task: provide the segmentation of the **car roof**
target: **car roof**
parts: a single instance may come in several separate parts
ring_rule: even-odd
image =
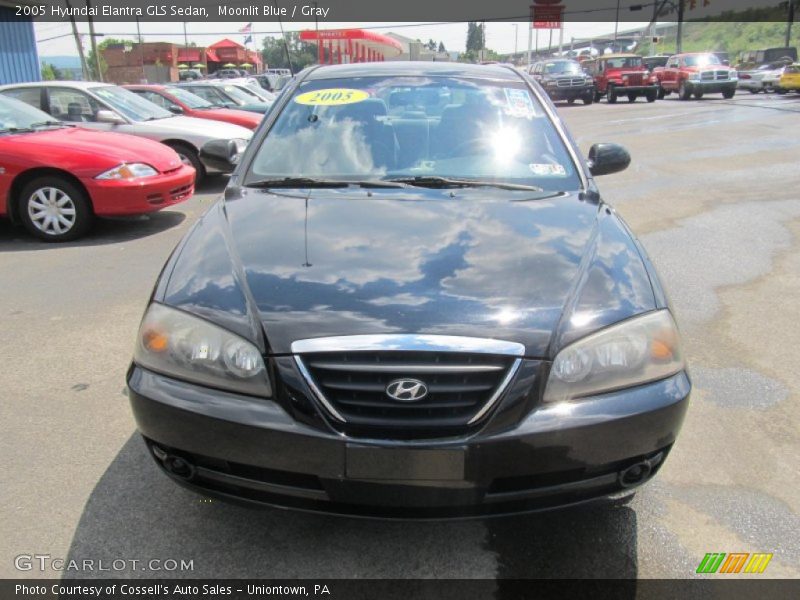
[[[622,58],[638,57],[638,55],[631,53],[611,53],[613,54],[608,54],[596,57],[598,59]]]
[[[373,76],[444,76],[512,80],[519,80],[522,76],[512,67],[497,64],[493,65],[480,65],[464,63],[409,61],[388,61],[390,62],[358,63],[313,67],[306,72],[305,80],[313,80]]]
[[[136,89],[158,91],[162,91],[166,89],[168,85],[160,84],[128,84],[121,86],[127,89]]]
[[[4,88],[41,87],[65,87],[84,90],[102,87],[117,87],[115,84],[91,81],[71,81],[54,80],[50,81],[43,81],[12,84],[4,86],[0,86]]]

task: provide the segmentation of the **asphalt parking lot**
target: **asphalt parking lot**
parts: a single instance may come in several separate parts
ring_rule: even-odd
[[[6,222],[0,222],[0,346],[3,356],[0,372],[0,451],[4,464],[0,480],[0,577],[58,577],[59,571],[17,571],[13,557],[22,554],[48,554],[55,558],[193,560],[193,572],[122,571],[114,574],[141,577],[434,577],[438,578],[573,577],[691,577],[706,552],[774,552],[765,576],[800,578],[800,384],[797,380],[800,340],[800,95],[738,95],[729,102],[716,95],[684,103],[672,96],[660,102],[559,106],[582,150],[599,141],[620,142],[634,157],[628,171],[598,179],[605,199],[617,207],[650,252],[674,303],[695,387],[688,417],[674,450],[658,478],[625,506],[596,506],[521,517],[447,523],[363,521],[274,510],[257,511],[205,500],[174,485],[156,470],[135,431],[124,388],[135,332],[157,274],[175,243],[216,198],[225,181],[214,180],[189,201],[144,219],[105,221],[80,242],[61,245],[41,244]],[[105,576],[109,573],[85,572],[67,576]]]

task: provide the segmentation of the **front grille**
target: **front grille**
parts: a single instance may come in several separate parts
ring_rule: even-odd
[[[193,185],[189,184],[172,190],[171,189],[169,193],[172,200],[176,202],[181,200],[185,198],[190,195],[193,189]]]
[[[566,78],[557,80],[557,87],[576,87],[584,85],[585,78]]]
[[[643,73],[629,73],[624,76],[627,80],[627,83],[632,86],[638,86],[643,84]]]
[[[487,404],[495,402],[509,381],[519,361],[513,356],[452,352],[412,351],[354,351],[350,352],[324,352],[305,354],[298,358],[319,395],[338,413],[348,429],[363,429],[364,433],[379,430],[384,434],[389,430],[409,429],[408,433],[423,430],[435,430],[446,435],[468,428],[487,412]],[[414,379],[424,383],[429,393],[418,401],[401,401],[391,398],[386,391],[388,385],[396,379]]]
[[[700,73],[700,79],[704,81],[723,80],[729,80],[729,70],[707,70]]]

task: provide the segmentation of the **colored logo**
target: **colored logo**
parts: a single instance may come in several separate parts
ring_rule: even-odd
[[[701,561],[695,573],[708,574],[718,573],[723,574],[747,573],[756,574],[763,573],[773,556],[773,553],[707,553]]]

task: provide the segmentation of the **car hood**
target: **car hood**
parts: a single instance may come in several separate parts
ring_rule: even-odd
[[[655,307],[654,291],[636,244],[616,214],[601,203],[585,201],[578,193],[541,198],[542,194],[489,191],[479,188],[459,192],[451,199],[449,190],[375,190],[371,198],[366,191],[320,190],[279,193],[234,187],[198,224],[166,270],[171,275],[157,287],[156,299],[201,315],[261,344],[265,352],[288,353],[294,340],[339,335],[395,333],[420,333],[493,338],[523,343],[528,356],[544,357],[588,332]]]
[[[240,138],[249,140],[252,136],[252,131],[240,126],[220,121],[215,121],[179,115],[166,118],[139,122],[135,125],[158,131],[163,135],[171,133],[176,135],[189,136],[196,139],[203,138],[208,140],[217,139],[229,139]]]
[[[180,167],[180,160],[174,150],[154,141],[134,136],[107,132],[99,132],[76,127],[48,129],[7,139],[16,144],[15,154],[28,156],[37,163],[77,172],[88,168],[90,171],[115,167],[123,163],[144,162],[163,172]]]

